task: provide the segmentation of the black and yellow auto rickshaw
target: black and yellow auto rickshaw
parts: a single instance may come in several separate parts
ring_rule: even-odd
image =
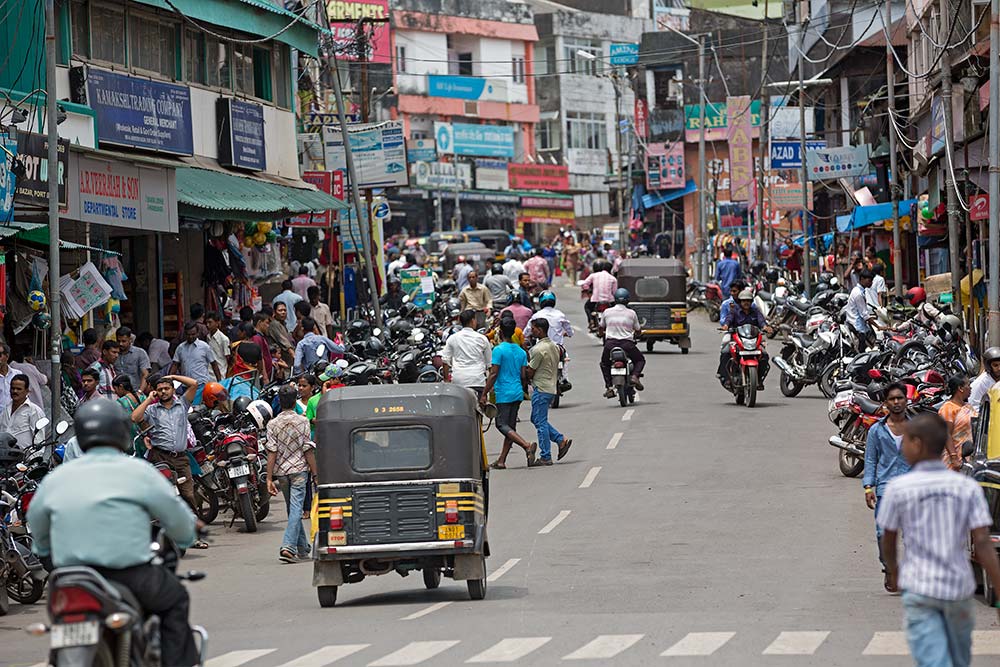
[[[485,230],[472,230],[467,232],[468,240],[481,243],[493,251],[495,260],[502,261],[505,259],[505,251],[511,242],[511,235],[505,230],[487,229]]]
[[[990,389],[980,408],[978,417],[973,430],[973,452],[971,456],[966,457],[966,465],[962,468],[973,477],[981,486],[989,507],[993,521],[990,531],[991,542],[1000,552],[1000,388],[995,387]],[[981,586],[987,604],[994,605],[998,599],[998,591],[992,587],[988,577],[978,563],[974,562],[973,567],[977,581]]]
[[[431,268],[440,268],[440,264],[445,250],[449,244],[456,243],[463,243],[468,240],[465,234],[461,232],[434,232],[429,235],[425,244],[425,248],[428,254],[428,263]]]
[[[680,346],[682,353],[687,354],[691,346],[690,331],[687,320],[686,283],[687,273],[682,262],[675,259],[643,257],[622,260],[617,273],[618,285],[629,290],[631,296],[629,305],[637,314],[642,326],[641,340],[645,342],[647,351],[652,351],[656,341],[669,341]]]
[[[464,257],[467,263],[474,267],[482,278],[486,270],[486,260],[493,257],[493,252],[483,244],[479,242],[451,243],[445,250],[441,260],[441,270],[447,278],[458,262],[460,257]]]
[[[411,384],[349,387],[327,391],[318,404],[315,425],[318,489],[314,503],[313,541],[314,581],[321,607],[334,606],[340,585],[360,582],[369,576],[395,572],[405,577],[412,571],[421,571],[425,588],[437,588],[443,576],[466,582],[471,599],[483,599],[486,595],[488,468],[478,401],[472,392],[454,384]]]

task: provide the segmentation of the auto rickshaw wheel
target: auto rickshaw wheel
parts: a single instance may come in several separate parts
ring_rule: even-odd
[[[318,586],[317,591],[318,599],[319,603],[322,608],[330,608],[335,606],[337,597],[338,586]]]
[[[652,353],[654,348],[655,342],[656,341],[651,340],[647,340],[646,343],[646,352],[648,353]]]
[[[473,600],[481,600],[486,597],[487,587],[487,580],[485,576],[481,579],[473,579],[467,580],[467,586],[470,598]],[[485,555],[481,555],[482,561],[484,576],[486,571]]]
[[[441,573],[440,569],[436,567],[425,567],[422,571],[424,586],[429,590],[437,589],[439,587],[441,579]]]

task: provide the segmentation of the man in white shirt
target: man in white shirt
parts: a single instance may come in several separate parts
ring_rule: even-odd
[[[12,401],[5,406],[0,414],[0,431],[8,433],[16,439],[19,447],[23,449],[32,445],[36,431],[35,424],[45,416],[40,407],[28,400],[30,381],[27,375],[17,374],[10,380],[9,389]]]
[[[225,375],[228,368],[229,355],[231,354],[230,339],[221,330],[222,321],[219,313],[211,312],[206,315],[206,325],[209,331],[209,337],[208,342],[214,357],[223,375]]]
[[[463,328],[448,337],[442,355],[444,378],[448,381],[471,389],[480,395],[486,383],[487,372],[492,362],[492,348],[487,337],[475,331],[476,312],[468,308],[460,313],[460,321]]]
[[[886,282],[882,274],[883,269],[881,264],[876,264],[872,271],[873,273],[872,286],[866,290],[866,297],[869,304],[874,308],[884,307],[886,305],[887,291],[887,287]]]
[[[507,260],[503,265],[503,273],[513,284],[519,281],[520,274],[525,273],[525,268],[523,263],[519,260],[515,258]]]
[[[611,350],[617,346],[622,349],[633,363],[631,381],[636,390],[644,390],[640,380],[645,361],[635,342],[635,334],[641,332],[641,327],[637,314],[628,305],[630,294],[626,288],[618,288],[614,295],[616,305],[604,311],[599,317],[599,328],[605,333],[604,346],[600,364],[606,387],[604,397],[613,398],[617,395],[612,386],[611,369]]]
[[[10,384],[13,378],[20,374],[17,370],[13,368],[9,365],[11,360],[11,348],[5,343],[0,342],[0,409],[7,407],[11,403]]]
[[[978,412],[981,404],[988,392],[1000,379],[1000,347],[990,347],[983,352],[983,371],[972,383],[968,404]]]
[[[871,343],[873,336],[873,327],[876,318],[869,308],[868,291],[872,286],[874,274],[868,269],[864,269],[860,274],[858,284],[852,290],[848,299],[846,310],[847,323],[856,333],[860,342],[866,346]]]
[[[28,376],[30,381],[29,390],[29,399],[35,404],[44,409],[47,403],[51,402],[48,394],[45,390],[48,384],[48,379],[34,364],[32,358],[26,356],[23,362],[12,361],[10,364],[11,368]]]
[[[549,321],[548,337],[555,344],[563,346],[565,338],[573,336],[573,328],[565,314],[556,308],[556,297],[550,290],[539,295],[539,302],[540,310],[531,317],[524,329],[528,333],[532,321],[541,318]]]

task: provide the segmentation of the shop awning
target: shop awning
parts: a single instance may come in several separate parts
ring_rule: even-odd
[[[11,222],[6,225],[0,226],[0,239],[14,237],[18,240],[44,246],[49,244],[49,228],[47,224],[26,222]],[[76,243],[60,239],[59,245],[62,250],[85,250],[105,254],[120,255],[120,253],[106,249]]]
[[[664,204],[692,193],[697,192],[698,188],[692,178],[686,181],[685,187],[681,188],[653,192],[642,196],[643,206],[648,209]]]
[[[318,212],[329,210],[345,210],[349,208],[347,204],[321,191],[287,186],[262,180],[213,170],[190,167],[181,167],[176,170],[178,205],[180,215],[208,220],[239,220],[246,221],[277,220],[301,213]]]
[[[892,218],[892,202],[886,202],[873,205],[855,207],[849,216],[839,216],[836,221],[838,232],[844,233],[857,229],[884,222]],[[916,204],[916,198],[899,202],[898,207],[900,218],[909,217],[912,206]]]

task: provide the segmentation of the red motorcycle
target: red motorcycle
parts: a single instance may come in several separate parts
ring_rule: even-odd
[[[764,336],[759,328],[751,324],[745,324],[730,332],[729,352],[730,356],[727,366],[727,371],[729,380],[728,389],[733,394],[738,405],[755,406],[760,379],[760,375],[763,370],[760,366],[764,349]]]

